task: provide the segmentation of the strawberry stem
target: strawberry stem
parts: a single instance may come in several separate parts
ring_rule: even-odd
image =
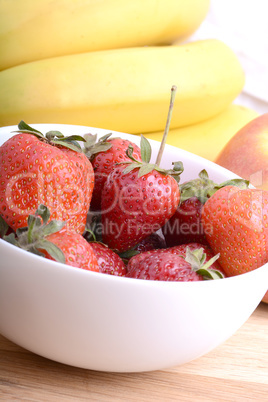
[[[171,94],[169,107],[167,119],[165,128],[162,140],[160,146],[156,161],[156,165],[159,166],[161,161],[164,150],[165,145],[167,137],[169,130],[171,120],[174,104],[177,88],[174,84],[171,89]]]

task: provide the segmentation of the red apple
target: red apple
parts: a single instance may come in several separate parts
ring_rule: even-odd
[[[268,112],[255,118],[247,124],[234,135],[225,146],[216,159],[215,162],[242,177],[250,181],[251,184],[260,189],[268,190]],[[268,290],[262,301],[268,304]]]
[[[215,160],[216,163],[228,169],[246,179],[250,180],[251,184],[258,188],[268,190],[268,112],[255,118],[238,131],[228,142]]]

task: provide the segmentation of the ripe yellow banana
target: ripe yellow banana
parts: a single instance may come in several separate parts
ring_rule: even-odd
[[[214,161],[227,142],[234,136],[239,129],[258,116],[258,113],[252,109],[232,103],[226,110],[214,117],[198,124],[171,130],[169,131],[166,143],[172,145],[208,159]],[[161,141],[164,132],[147,133],[145,136],[150,139]]]
[[[243,88],[244,82],[244,73],[237,58],[231,49],[222,42],[217,40],[196,41],[182,46],[171,46],[128,48],[93,52],[47,59],[21,65],[0,72],[0,125],[16,124],[22,119],[29,123],[60,123],[86,125],[131,133],[142,133],[164,130],[170,97],[170,90],[173,85],[178,87],[172,117],[171,128],[197,123],[221,112],[233,101]]]
[[[176,37],[187,36],[194,32],[206,16],[209,6],[210,0],[87,0],[0,0],[0,13],[1,17],[0,36],[0,47],[1,51],[0,70],[31,61],[62,55],[75,54],[92,51],[117,48],[171,43]]]

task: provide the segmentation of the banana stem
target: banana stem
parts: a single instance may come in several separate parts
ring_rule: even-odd
[[[167,137],[169,130],[174,104],[177,88],[174,84],[171,89],[171,94],[169,107],[167,119],[165,128],[164,132],[160,146],[156,161],[156,165],[159,166],[161,161],[164,149],[166,142]]]

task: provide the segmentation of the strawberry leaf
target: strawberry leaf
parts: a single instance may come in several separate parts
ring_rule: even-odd
[[[142,163],[140,162],[133,157],[133,155],[134,149],[132,144],[129,144],[127,150],[126,149],[126,154],[133,162]],[[125,162],[121,162],[124,163],[130,163],[126,161],[123,161]]]
[[[192,197],[194,197],[198,198],[201,203],[204,204],[208,198],[209,194],[213,191],[214,191],[215,187],[218,185],[211,180],[210,181],[207,171],[203,169],[204,170],[201,170],[197,178],[193,180],[187,182],[180,185],[181,197],[181,202],[182,202]]]
[[[28,227],[27,226],[25,227],[19,228],[16,230],[16,234],[17,236],[21,236],[23,233],[28,232]]]
[[[100,136],[99,142],[105,142],[111,137],[112,133],[108,133],[106,134],[101,137]]]
[[[112,143],[107,141],[112,134],[113,133],[109,133],[103,136],[97,141],[97,134],[94,135],[89,133],[84,135],[85,142],[83,151],[90,161],[91,160],[92,160],[94,156],[100,152],[105,152],[111,148],[112,147]]]
[[[20,133],[21,131],[26,132],[32,134],[38,134],[38,136],[44,137],[44,136],[39,130],[35,129],[27,124],[26,124],[22,119],[18,125],[19,131]]]
[[[97,140],[97,134],[92,134],[88,133],[84,135],[85,140],[85,144],[83,145],[87,148],[88,146],[89,148],[95,145]]]
[[[183,162],[179,161],[175,162],[172,162],[172,164],[174,167],[173,166],[173,171],[181,173],[185,170],[184,169]]]
[[[213,279],[211,280],[219,279],[223,279],[224,277],[221,272],[216,270],[211,269],[207,269],[201,268],[196,271],[196,272],[201,275],[204,279]]]
[[[124,252],[120,253],[117,254],[123,259],[129,260],[132,257],[138,254],[140,254],[139,250],[131,249]]]
[[[6,234],[9,228],[9,226],[2,217],[0,214],[0,238],[3,238]]]
[[[137,162],[138,163],[134,163],[128,164],[128,166],[123,170],[123,174],[127,174],[137,168],[140,168],[141,166],[141,164]],[[123,163],[125,163],[124,161]]]
[[[186,247],[186,252],[185,261],[189,263],[191,265],[192,269],[196,271],[197,270],[203,265],[206,258],[206,255],[203,248],[193,250],[193,251],[188,247]]]
[[[84,142],[86,141],[84,137],[79,135],[70,135],[72,136],[65,137],[64,136],[65,140],[72,141],[77,141]]]
[[[206,182],[207,181],[209,181],[209,177],[207,171],[204,169],[200,171],[199,175],[200,179]]]
[[[140,146],[141,152],[141,158],[143,162],[148,163],[150,162],[151,158],[152,151],[151,146],[148,140],[142,135],[141,136]]]
[[[33,242],[34,242],[34,236],[39,229],[42,225],[42,221],[40,217],[32,215],[29,215],[27,220],[28,226],[28,232],[27,232],[28,242],[29,244]],[[26,231],[24,232],[25,234],[26,232]]]
[[[189,263],[194,271],[199,274],[205,279],[215,279],[224,278],[223,274],[220,271],[208,268],[219,258],[220,254],[219,253],[206,262],[205,263],[206,257],[206,255],[203,248],[196,249],[192,251],[189,247],[186,247],[186,252],[185,261]]]
[[[47,225],[43,226],[42,233],[44,236],[49,236],[47,235],[52,234],[60,231],[66,224],[66,222],[57,220],[53,220],[46,224]]]
[[[15,233],[10,233],[10,234],[3,237],[3,241],[4,240],[13,245],[20,247],[18,243],[17,239],[15,235]]]
[[[55,145],[60,145],[77,152],[82,152],[82,149],[80,145],[77,141],[72,141],[67,138],[62,138],[64,139],[55,139],[50,142]]]
[[[55,137],[60,138],[64,138],[64,136],[60,131],[54,130],[50,130],[52,131],[48,131],[46,134],[46,138],[50,141],[49,142],[55,138]]]
[[[29,248],[28,246],[27,251],[33,254],[43,257],[45,257],[45,254],[39,250],[35,247],[35,244],[31,244],[33,245],[29,245]]]
[[[141,167],[139,169],[138,176],[139,178],[149,173],[155,169],[155,165],[149,164],[145,164],[147,165],[141,165]]]
[[[242,189],[244,188],[248,188],[249,184],[249,181],[242,179],[236,178],[238,179],[233,179],[225,181],[219,184],[210,179],[207,171],[204,169],[199,172],[198,178],[197,178],[187,182],[180,185],[181,197],[181,202],[182,202],[192,197],[198,198],[203,205],[217,190],[221,188],[229,185],[233,185],[238,187]]]
[[[218,253],[205,263],[202,264],[202,267],[203,269],[207,269],[220,257],[220,253]]]
[[[59,262],[64,263],[66,262],[64,254],[60,248],[58,247],[53,243],[45,239],[42,239],[37,242],[36,242],[34,250],[36,250],[40,253],[42,253],[38,250],[44,250],[54,259]]]
[[[42,219],[44,224],[48,224],[47,223],[49,220],[50,216],[50,212],[48,208],[45,205],[41,204],[40,204],[37,209],[35,213],[35,216],[41,216]]]
[[[88,242],[92,241],[96,241],[101,242],[102,240],[102,231],[103,227],[101,221],[101,214],[99,213],[92,213],[89,211],[87,219],[87,224],[85,230],[84,236]]]
[[[65,142],[68,142],[77,144],[77,141],[85,142],[86,141],[84,137],[79,135],[73,135],[65,137],[60,131],[55,130],[51,130],[46,133],[46,137],[50,144],[51,143],[55,143],[55,141],[62,141],[63,143],[63,147]],[[79,143],[78,146],[80,147]]]
[[[242,189],[245,189],[249,187],[250,182],[248,180],[236,178],[237,179],[231,179],[223,182],[216,186],[216,190],[217,189],[230,185],[232,185],[238,187]]]
[[[85,228],[86,233],[85,236],[88,239],[86,240],[91,239],[91,241],[96,242],[97,242],[97,239],[95,234],[94,231],[89,228]]]

